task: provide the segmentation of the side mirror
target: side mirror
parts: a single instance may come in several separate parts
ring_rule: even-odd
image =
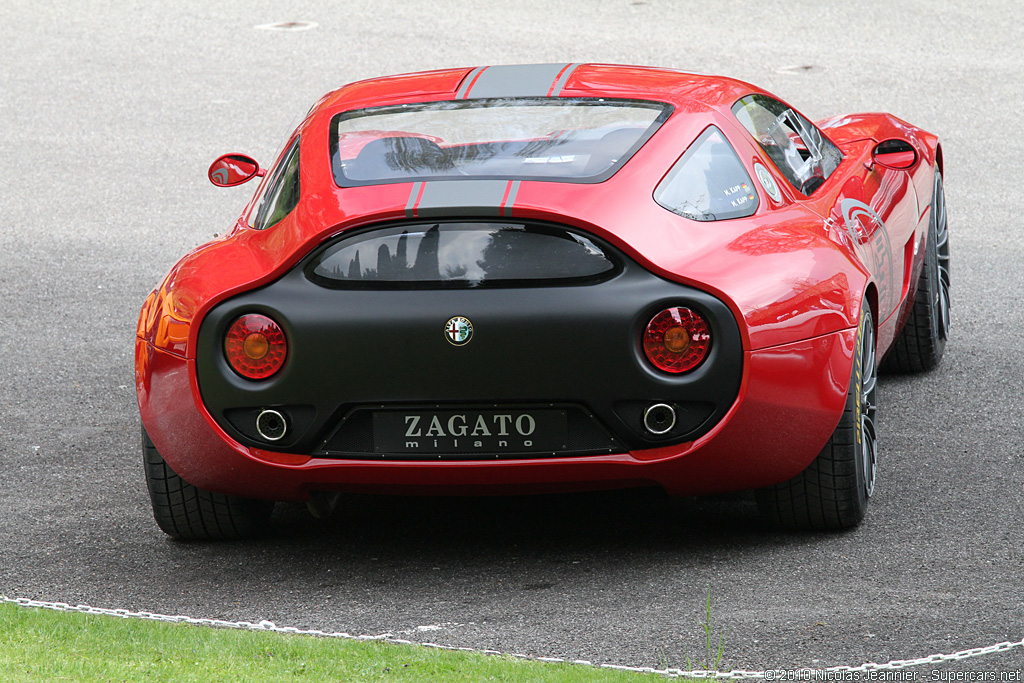
[[[918,154],[914,147],[907,141],[900,139],[889,139],[878,144],[873,151],[873,160],[885,168],[900,170],[906,170],[911,168],[918,162]]]
[[[212,184],[219,187],[233,187],[244,183],[255,177],[260,177],[265,174],[265,170],[260,168],[258,162],[246,155],[238,154],[225,154],[215,160],[208,169],[208,177]]]

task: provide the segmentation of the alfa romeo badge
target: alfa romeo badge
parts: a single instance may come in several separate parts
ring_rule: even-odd
[[[473,324],[466,318],[459,315],[448,320],[445,325],[445,331],[446,339],[452,344],[456,346],[461,346],[466,344],[471,340],[473,333]]]

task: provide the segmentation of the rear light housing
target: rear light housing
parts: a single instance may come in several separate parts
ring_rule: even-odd
[[[259,314],[247,314],[237,318],[228,329],[225,339],[225,353],[229,364],[235,372],[246,379],[255,380],[266,379],[278,372],[283,365],[287,356],[287,340],[281,327],[269,317]]]
[[[150,293],[140,311],[137,327],[137,336],[152,344],[159,349],[182,357],[186,356],[187,345],[190,329],[190,322],[194,316],[195,306],[191,298],[175,290],[169,275],[167,280],[157,289]]]
[[[712,342],[710,328],[705,320],[701,315],[686,307],[671,307],[656,314],[647,325],[643,335],[643,347],[648,360],[657,368],[663,371],[676,374],[691,371],[700,365],[708,355]]]

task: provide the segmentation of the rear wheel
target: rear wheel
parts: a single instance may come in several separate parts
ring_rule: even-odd
[[[875,485],[877,452],[876,411],[876,389],[877,381],[874,326],[870,310],[865,308],[860,320],[850,384],[844,412],[829,441],[809,467],[789,481],[757,491],[756,495],[759,509],[774,525],[788,529],[811,530],[839,530],[854,527],[862,520]]]
[[[938,365],[943,355],[950,325],[950,252],[945,201],[941,174],[936,169],[933,191],[933,197],[923,266],[916,290],[913,307],[908,319],[883,363],[883,370],[897,372],[919,372],[932,369]]]
[[[207,491],[191,485],[174,472],[159,453],[143,427],[142,432],[142,446],[146,478],[156,522],[165,533],[179,540],[230,540],[256,537],[266,532],[273,507],[273,502],[254,500]]]

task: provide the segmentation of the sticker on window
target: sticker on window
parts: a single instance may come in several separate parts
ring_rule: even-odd
[[[756,210],[759,203],[750,178],[735,151],[718,128],[711,126],[704,131],[677,162],[655,191],[654,198],[661,206],[677,214],[693,220],[702,221],[724,220],[752,215]]]

